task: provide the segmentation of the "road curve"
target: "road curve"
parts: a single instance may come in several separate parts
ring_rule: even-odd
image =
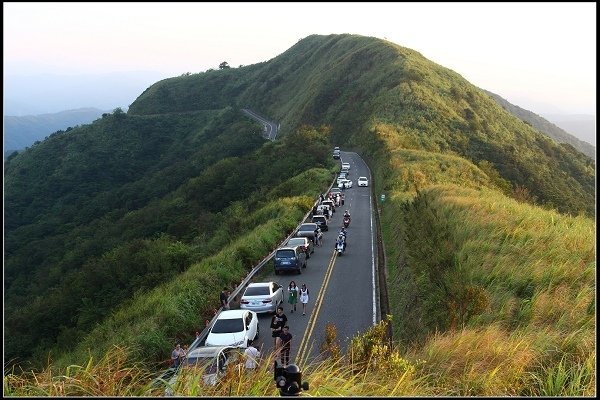
[[[268,120],[249,109],[242,109],[242,111],[252,118],[263,124],[264,127],[265,137],[270,140],[275,140],[278,132],[278,124],[274,122]]]

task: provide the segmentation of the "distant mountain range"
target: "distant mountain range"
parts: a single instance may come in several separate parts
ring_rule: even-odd
[[[161,79],[168,77],[166,74],[154,71],[123,71],[98,74],[65,75],[49,74],[23,75],[7,74],[4,78],[4,115],[21,116],[54,113],[86,107],[90,107],[107,110],[119,107],[126,108],[148,87]]]
[[[581,140],[540,116],[532,112],[512,104],[500,96],[486,90],[482,90],[491,96],[499,105],[512,114],[560,143],[568,143],[587,156],[595,160],[595,147],[588,142]],[[586,137],[595,135],[595,121],[593,116],[587,116],[592,118],[591,124],[592,134],[590,136],[590,126],[589,117],[586,123],[582,124],[582,120],[578,120],[571,121],[571,126],[579,126],[579,130],[584,126],[586,130]]]
[[[593,145],[596,146],[596,119],[594,115],[584,114],[543,114],[542,116],[554,124],[580,139]]]
[[[22,150],[31,145],[37,141],[42,141],[44,138],[57,131],[84,124],[89,124],[106,112],[96,108],[81,108],[77,109],[46,114],[23,116],[4,116],[4,151],[5,155],[14,151]]]

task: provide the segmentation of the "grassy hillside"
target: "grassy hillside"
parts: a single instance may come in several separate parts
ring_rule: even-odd
[[[260,127],[237,110],[225,109],[190,113],[132,117],[121,112],[109,115],[93,124],[54,136],[6,162],[5,231],[5,353],[9,360],[44,360],[49,347],[59,352],[71,347],[100,321],[112,314],[119,306],[184,272],[193,263],[215,254],[246,230],[237,228],[238,213],[227,214],[228,207],[244,200],[243,209],[252,210],[266,201],[274,201],[267,193],[290,178],[315,167],[328,167],[331,163],[327,133],[304,129],[275,143],[268,142],[259,135]],[[323,190],[299,186],[280,196],[300,195]],[[326,185],[320,178],[314,182]]]
[[[374,192],[388,194],[381,213],[395,347],[383,341],[381,325],[353,341],[352,352],[340,358],[333,340],[327,350],[332,357],[322,364],[307,366],[305,376],[317,395],[591,396],[595,395],[595,163],[569,145],[559,144],[506,111],[487,95],[454,72],[430,62],[416,52],[379,39],[350,35],[313,36],[266,63],[163,80],[148,88],[125,114],[110,115],[104,141],[122,132],[114,146],[130,136],[139,138],[117,160],[131,156],[127,163],[103,163],[77,177],[81,192],[72,200],[61,181],[60,167],[77,157],[90,162],[93,138],[77,141],[77,134],[62,139],[79,147],[72,148],[57,165],[40,156],[51,144],[60,155],[60,144],[43,142],[6,163],[8,212],[6,280],[11,303],[5,306],[7,331],[5,347],[17,355],[31,353],[36,360],[47,360],[45,350],[53,347],[58,372],[49,370],[27,381],[5,376],[5,386],[12,394],[148,394],[147,379],[166,356],[174,339],[188,340],[214,306],[213,298],[224,283],[236,282],[290,230],[331,177],[330,143],[358,150],[368,162],[373,173]],[[185,395],[270,395],[277,394],[265,366],[252,381],[233,368],[224,384],[211,389],[183,380]],[[234,111],[243,105],[282,122],[282,134],[276,143],[266,143],[251,134],[257,127]],[[165,151],[165,163],[146,154],[142,136],[161,121],[170,121],[148,138],[160,147],[161,135],[173,124],[186,133],[171,144],[176,152]],[[98,281],[129,275],[154,277],[148,282],[115,279],[119,286],[105,286],[99,294],[131,288],[111,309],[99,307]],[[44,305],[60,313],[67,305],[75,310],[59,324],[43,320]],[[114,385],[104,388],[84,378],[91,369]],[[103,356],[121,366],[118,375],[107,366],[93,364]],[[43,272],[30,283],[18,272],[38,269]],[[114,173],[102,179],[102,170],[122,167],[126,177]],[[55,335],[45,343],[32,327]],[[67,292],[76,283],[90,283],[82,292]],[[153,169],[157,163],[166,169],[174,163],[180,167],[168,173]],[[180,144],[205,133],[211,140]],[[112,207],[103,210],[104,199],[120,199]],[[67,386],[66,374],[85,384]],[[40,297],[20,296],[19,286]],[[64,205],[73,205],[64,218],[59,211]],[[73,361],[87,367],[63,369]],[[141,129],[134,129],[142,121],[154,121]],[[114,342],[127,346],[127,351],[113,348]],[[78,272],[64,274],[70,264]],[[102,269],[102,276],[85,273]]]
[[[478,165],[484,160],[508,182],[507,193],[527,188],[532,202],[575,215],[582,212],[593,216],[595,212],[595,163],[568,144],[559,144],[506,111],[483,91],[467,82],[458,74],[426,59],[417,52],[379,39],[352,35],[313,36],[302,40],[285,52],[267,62],[237,69],[220,70],[164,80],[147,89],[131,106],[128,112],[132,114],[149,114],[230,105],[249,107],[281,122],[282,132],[292,131],[302,124],[329,125],[333,141],[367,149],[374,145],[373,135],[366,133],[375,127],[385,127],[404,147],[458,155]]]

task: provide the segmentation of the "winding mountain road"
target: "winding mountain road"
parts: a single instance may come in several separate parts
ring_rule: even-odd
[[[242,109],[242,111],[252,118],[263,124],[264,128],[265,137],[270,140],[275,140],[278,132],[278,124],[274,122],[270,121],[249,109]]]

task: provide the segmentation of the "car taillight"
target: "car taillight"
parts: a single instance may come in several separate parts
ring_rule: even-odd
[[[272,299],[268,299],[264,300],[261,302],[266,304],[267,303],[271,303],[272,301]]]
[[[243,304],[249,304],[249,301],[245,300],[241,300],[240,303]]]

